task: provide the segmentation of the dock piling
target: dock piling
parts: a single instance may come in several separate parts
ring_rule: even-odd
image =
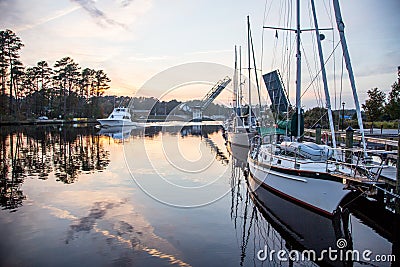
[[[350,125],[346,130],[346,148],[351,149],[349,148],[353,148],[353,142],[354,130]],[[346,150],[345,158],[347,163],[351,163],[352,162],[352,158],[351,151]]]
[[[321,128],[322,128],[320,124],[317,124],[315,127],[316,131],[315,132],[316,135],[315,136],[316,144],[321,144]]]

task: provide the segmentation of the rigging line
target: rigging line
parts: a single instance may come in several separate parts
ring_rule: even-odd
[[[320,93],[317,89],[316,83],[313,83],[313,90],[316,97],[318,107],[322,107],[322,105],[320,105],[321,101],[321,96],[318,94]],[[307,68],[310,76],[310,79],[312,79],[312,76],[310,64],[307,57],[302,43],[301,42],[301,46],[303,51],[303,55],[305,59]],[[319,76],[317,79],[319,80]]]
[[[321,87],[322,82],[321,81],[321,76],[318,76],[318,83],[316,83],[316,85],[319,97],[321,107],[323,107],[327,104],[324,105],[323,94],[324,96],[323,90]],[[318,65],[319,59],[319,58],[316,46],[317,41],[316,40],[316,36],[314,35],[312,35],[314,43],[313,41],[314,62],[315,69],[316,71],[319,67]]]
[[[324,114],[322,114],[320,118],[312,125],[311,129],[315,127],[317,123],[321,121],[322,122],[323,117],[325,117],[326,116],[328,112],[326,112],[328,111],[324,112]]]
[[[337,110],[337,93],[336,74],[336,55],[334,55],[333,60],[333,70],[334,80],[333,78],[334,93],[335,97],[334,98],[334,102],[335,110]],[[332,13],[333,15],[332,9],[332,5],[330,4],[328,4],[329,8],[329,11],[326,4],[326,0],[323,0],[324,7],[329,19],[331,28],[334,28],[334,23]],[[332,49],[334,48],[335,40],[335,34],[333,31],[332,38]]]
[[[286,11],[285,5],[286,3],[285,1],[281,1],[280,9],[279,14],[279,25],[281,25],[282,17],[283,17],[283,24],[285,27],[285,15],[287,13],[283,11]],[[281,64],[280,66],[283,71],[285,71],[284,68],[283,64],[283,60],[285,57],[285,50],[284,50],[286,45],[285,42],[285,38],[282,38],[282,47],[281,56],[282,62],[279,63]],[[286,32],[283,34],[287,34]],[[284,13],[283,15],[281,14]]]
[[[342,98],[343,84],[344,67],[344,57],[342,57],[341,68],[341,72],[340,87],[339,102],[339,106],[342,102]],[[339,116],[338,125],[338,129],[341,129],[339,128],[340,126],[340,109],[339,107],[338,118]]]
[[[356,197],[350,201],[345,204],[341,207],[342,209],[345,208],[355,201],[359,198],[363,196],[367,196],[367,191],[362,191],[362,189],[360,188],[356,188],[362,193],[360,194]]]
[[[288,31],[287,30],[285,37],[285,45],[286,49],[285,54],[285,62],[286,66],[285,66],[287,74],[288,72],[289,74],[289,70],[290,64],[289,66],[290,52],[292,50],[288,50],[288,48],[290,44],[290,38],[292,37],[292,33]],[[293,2],[290,0],[288,0],[287,5],[287,15],[285,21],[286,21],[286,25],[284,25],[288,28],[291,27],[292,19],[293,15],[291,3]]]
[[[292,9],[292,4],[291,6],[292,1],[289,0],[288,3],[288,11],[286,21],[286,27],[291,27],[292,23],[293,14]],[[290,59],[290,55],[291,51],[292,50],[288,49],[285,51],[286,63],[286,70],[289,75],[290,75],[290,63],[289,65]],[[291,42],[291,37],[293,36],[291,32],[286,32],[285,41],[285,47],[288,48]]]
[[[288,69],[286,77],[287,81],[287,89],[288,99],[290,99],[290,90],[291,72],[291,61],[294,57],[293,58],[294,49],[293,49],[296,42],[296,39],[291,37],[293,36],[291,35],[290,34],[291,46],[289,50],[289,54],[287,63],[288,65]],[[288,106],[288,111],[289,111],[289,104]],[[289,116],[289,112],[287,114],[287,116]]]
[[[271,63],[271,69],[274,69],[275,64],[276,56],[277,53],[275,52],[277,51],[278,39],[276,38],[274,38],[274,42],[273,55]]]
[[[314,67],[316,71],[319,67],[318,66],[319,58],[316,47],[317,39],[316,41],[316,37],[313,33],[311,36],[312,40],[312,44],[314,59]],[[322,97],[321,84],[320,76],[318,76],[318,83],[316,83],[316,91],[317,89],[319,100],[317,97],[317,104],[321,107],[323,107],[324,106],[324,102]],[[309,21],[310,25],[314,25],[314,21],[312,13],[310,3],[311,5],[310,1],[308,1]]]
[[[321,71],[321,68],[316,75],[316,78],[315,76],[302,94],[301,97],[302,98],[307,91],[311,86],[317,78],[318,74],[319,75]],[[329,61],[333,54],[335,50],[336,50],[340,43],[340,41],[339,41],[332,52],[331,53],[326,60],[324,64],[325,65],[326,65],[328,61]]]
[[[335,109],[337,109],[337,92],[336,75],[336,55],[334,55],[333,58],[333,73],[334,81],[333,79],[334,85],[334,91],[335,99],[334,101],[335,105]],[[335,34],[333,34],[333,38],[332,47],[334,47],[335,39]]]
[[[266,0],[265,3],[264,14],[263,21],[263,25],[265,25],[270,13],[272,6],[273,1],[270,1],[269,7],[267,12],[267,8],[268,0]],[[262,70],[263,68],[263,61],[264,41],[264,28],[263,26],[262,37],[262,48],[261,65],[260,64]]]
[[[260,64],[261,72],[262,74],[263,64],[264,47],[264,27],[262,27],[261,42],[261,55]],[[265,0],[264,12],[263,17],[263,24],[261,25],[265,25],[266,17],[267,6],[268,0]]]
[[[251,45],[252,54],[253,58],[254,69],[256,82],[257,90],[258,93],[259,107],[260,108],[259,113],[261,110],[261,102],[260,89],[258,77],[256,65],[256,61],[255,57],[254,46],[252,37],[251,28],[249,28],[249,33]]]
[[[331,24],[331,28],[335,27],[333,25],[333,19],[332,14],[333,14],[332,10],[332,6],[330,4],[329,6],[329,10],[327,9],[326,2],[327,1],[323,0],[323,5],[324,3],[325,10],[329,18]]]

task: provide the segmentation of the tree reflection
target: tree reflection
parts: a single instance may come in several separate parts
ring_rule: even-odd
[[[21,206],[25,197],[21,189],[25,177],[34,177],[46,180],[52,172],[57,178],[58,181],[68,184],[74,183],[82,173],[91,173],[103,170],[107,167],[110,161],[109,156],[109,152],[104,147],[101,141],[101,137],[96,135],[94,128],[79,128],[55,126],[40,126],[36,127],[29,126],[25,127],[0,127],[0,205],[5,209],[14,210]]]

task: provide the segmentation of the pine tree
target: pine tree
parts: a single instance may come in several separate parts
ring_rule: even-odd
[[[78,85],[80,74],[79,70],[80,68],[78,64],[74,62],[73,58],[65,57],[60,60],[56,62],[54,66],[55,70],[55,74],[54,79],[59,82],[59,88],[63,97],[63,114],[65,118],[67,111],[67,97],[71,96],[74,88]]]
[[[385,109],[384,108],[386,96],[385,93],[384,93],[377,88],[374,88],[367,91],[369,97],[370,98],[365,101],[365,104],[362,104],[362,108],[363,108],[369,121],[376,121],[380,119],[383,114]]]
[[[13,67],[13,63],[17,61],[19,57],[19,53],[20,49],[24,46],[20,39],[15,33],[8,29],[4,31],[0,31],[0,61],[1,83],[1,92],[3,99],[6,93],[6,89],[7,81],[9,81],[8,86],[9,84],[9,111],[11,116],[13,109],[12,105],[13,101],[13,90],[14,82],[13,80],[14,76]],[[6,75],[9,71],[9,77]],[[6,103],[2,103],[2,107]]]
[[[386,112],[390,117],[392,119],[400,119],[400,86],[398,82],[396,82],[392,85],[392,89],[389,93],[388,99],[388,103],[385,108]]]

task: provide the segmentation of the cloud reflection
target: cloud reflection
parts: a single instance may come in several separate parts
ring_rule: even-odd
[[[164,239],[156,235],[153,228],[142,215],[132,211],[133,207],[129,205],[128,199],[112,200],[94,202],[89,211],[88,215],[79,218],[68,211],[55,207],[47,205],[41,207],[50,210],[52,215],[61,219],[67,219],[73,221],[67,234],[66,245],[76,239],[75,235],[81,232],[90,233],[88,232],[99,233],[105,237],[109,245],[115,244],[122,244],[127,247],[136,251],[142,251],[153,257],[168,261],[169,264],[185,267],[192,266],[177,257],[179,253],[174,246]],[[113,225],[108,229],[104,229],[104,222],[109,222]],[[130,209],[128,217],[119,215],[121,212],[126,215],[126,208]],[[97,224],[102,220],[102,228]],[[115,210],[122,207],[121,211]]]

